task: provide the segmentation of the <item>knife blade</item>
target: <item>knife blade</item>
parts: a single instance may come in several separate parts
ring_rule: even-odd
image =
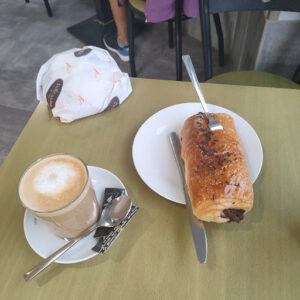
[[[180,153],[180,146],[178,138],[176,132],[171,132],[169,137],[173,152],[179,172],[184,192],[189,223],[191,228],[193,238],[197,256],[200,263],[205,264],[207,257],[207,240],[206,231],[203,222],[195,217],[192,211],[192,208],[190,200],[187,189]]]

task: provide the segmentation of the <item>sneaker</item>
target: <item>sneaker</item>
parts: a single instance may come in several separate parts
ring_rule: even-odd
[[[107,34],[103,39],[103,41],[107,49],[115,53],[119,56],[122,61],[127,62],[129,61],[129,49],[128,45],[123,45],[117,41],[117,36],[113,34]]]

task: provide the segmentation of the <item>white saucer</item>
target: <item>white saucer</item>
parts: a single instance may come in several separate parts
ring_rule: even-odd
[[[29,244],[34,251],[44,259],[61,247],[67,242],[63,239],[55,236],[43,220],[37,218],[26,209],[24,217],[24,230],[26,238]],[[98,201],[101,207],[102,207],[104,199],[103,198],[105,188],[125,188],[119,178],[107,170],[98,167],[88,166],[89,173],[96,195]],[[65,264],[81,262],[97,255],[97,253],[91,249],[96,245],[97,241],[93,236],[94,232],[83,239],[76,244],[69,250],[56,260],[55,262]]]
[[[163,197],[167,199],[178,203],[185,204],[183,191],[177,167],[171,147],[169,139],[170,132],[175,131],[178,135],[185,120],[189,117],[203,110],[200,103],[184,103],[171,106],[161,110],[149,117],[140,128],[137,133],[134,140],[132,152],[134,164],[137,171],[142,179],[150,188]],[[208,104],[209,111],[213,113],[226,113],[230,115],[234,118],[235,126],[240,138],[242,144],[252,183],[254,183],[260,172],[263,160],[263,152],[260,140],[257,134],[247,121],[235,113],[222,107],[214,105]]]

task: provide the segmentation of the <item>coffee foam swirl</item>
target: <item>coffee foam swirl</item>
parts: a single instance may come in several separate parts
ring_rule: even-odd
[[[70,181],[76,177],[76,174],[69,164],[60,162],[52,162],[47,165],[41,168],[37,173],[33,180],[34,185],[34,189],[41,194],[54,196],[61,193],[67,189],[70,183]]]
[[[78,197],[83,190],[87,181],[87,174],[85,166],[81,161],[71,156],[63,155],[58,155],[46,158],[32,166],[24,175],[19,186],[19,194],[21,199],[27,207],[36,211],[44,212],[57,210],[66,206]]]

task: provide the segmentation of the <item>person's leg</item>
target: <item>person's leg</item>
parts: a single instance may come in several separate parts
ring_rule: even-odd
[[[125,6],[119,6],[118,4],[118,0],[109,0],[114,19],[117,29],[117,35],[119,43],[126,45],[128,45],[128,31],[127,24],[128,26],[127,19],[127,7]],[[125,0],[119,0],[120,4],[124,5]]]
[[[114,52],[120,57],[122,61],[129,62],[128,34],[127,15],[127,7],[125,6],[119,6],[118,2],[123,5],[126,0],[109,0],[117,30],[117,33],[109,34],[105,35],[103,40],[105,45],[108,50]]]

